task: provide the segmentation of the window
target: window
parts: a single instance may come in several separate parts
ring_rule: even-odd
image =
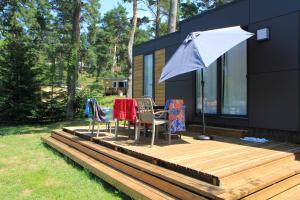
[[[117,88],[117,82],[114,81],[113,84],[113,88]]]
[[[204,109],[205,113],[214,114],[218,113],[217,112],[217,62],[212,63],[208,68],[204,69],[203,68],[204,76],[204,83],[205,81],[204,88]],[[202,101],[201,76],[201,70],[196,71],[196,93],[197,103],[196,108],[198,113],[202,108]]]
[[[118,87],[120,88],[124,88],[125,86],[125,82],[122,82],[122,81],[118,83]]]
[[[222,114],[237,115],[247,115],[247,76],[246,78],[247,72],[247,43],[243,42],[226,53],[222,58]]]
[[[149,54],[149,55],[144,56],[144,89],[144,95],[147,96],[153,96],[153,54]]]

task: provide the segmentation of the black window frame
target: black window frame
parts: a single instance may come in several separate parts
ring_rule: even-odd
[[[249,114],[249,82],[248,78],[249,68],[249,42],[247,39],[246,51],[247,49],[247,59],[246,63],[247,63],[246,69],[247,73],[246,75],[247,99],[246,111],[246,115],[223,114],[222,114],[223,94],[222,85],[223,77],[222,59],[223,55],[217,59],[217,112],[213,114],[214,113],[205,113],[205,116],[210,117],[238,118],[248,118]],[[202,117],[201,112],[198,112],[197,109],[197,95],[196,91],[195,92],[195,113],[196,117]],[[196,89],[197,88],[196,83],[197,85],[196,79],[197,73],[195,72],[195,91]]]

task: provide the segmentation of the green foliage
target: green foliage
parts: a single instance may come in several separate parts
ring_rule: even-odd
[[[126,63],[127,57],[127,45],[129,34],[129,23],[127,17],[127,12],[125,8],[120,4],[118,4],[118,6],[106,13],[103,18],[102,22],[101,27],[103,30],[102,34],[108,41],[109,46],[107,46],[110,52],[111,68],[119,67],[120,68],[122,73],[120,74],[123,74],[127,72],[127,61]],[[116,73],[116,75],[119,75],[120,73]]]
[[[56,121],[60,121],[64,120],[65,116],[65,110],[67,98],[66,99],[67,96],[65,88],[51,86],[49,91],[42,90],[42,108],[36,113],[38,116],[39,121],[47,122]]]
[[[82,2],[80,25],[81,25],[80,44],[72,43],[72,24],[74,0],[37,0],[27,1],[1,0],[0,5],[0,53],[0,99],[0,122],[43,122],[63,120],[66,110],[66,103],[70,97],[70,92],[75,94],[72,105],[77,116],[81,116],[86,97],[93,96],[102,99],[103,89],[99,81],[101,77],[127,76],[127,46],[130,28],[130,18],[128,18],[126,9],[120,4],[101,16],[99,12],[100,0],[86,0]],[[138,44],[148,40],[151,36],[151,32],[142,26],[150,23],[149,19],[143,17],[139,22],[134,43]],[[70,86],[71,84],[75,85],[67,92],[66,85]],[[163,31],[165,27],[164,21],[161,26]],[[83,78],[85,74],[89,74],[87,79]],[[166,1],[161,5],[164,9]]]
[[[18,4],[14,1],[3,1],[5,9],[0,12],[1,22],[4,28],[3,34],[4,38],[1,47],[1,52],[3,52],[0,61],[0,71],[1,77],[0,84],[1,88],[0,93],[1,98],[0,105],[0,120],[3,121],[11,120],[22,121],[36,121],[37,119],[35,114],[39,108],[41,103],[40,92],[39,94],[41,80],[38,75],[40,72],[44,64],[43,56],[38,53],[42,48],[41,42],[42,24],[42,19],[39,18],[38,11],[39,5],[32,2],[24,2],[24,5]]]
[[[198,8],[197,4],[193,2],[190,0],[187,1],[183,3],[182,2],[180,6],[181,12],[181,18],[184,19],[194,16],[198,14]]]
[[[134,44],[137,45],[142,43],[148,41],[151,36],[149,32],[149,31],[141,29],[138,28],[136,31],[135,39]]]
[[[180,17],[181,19],[185,19],[196,15],[200,13],[226,4],[229,3],[233,2],[235,0],[187,0],[187,1],[180,4],[180,10],[181,8]]]

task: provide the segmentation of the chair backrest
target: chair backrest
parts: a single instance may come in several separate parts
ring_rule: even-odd
[[[113,120],[112,112],[114,111],[110,108],[101,108],[102,112],[106,115],[103,117],[103,122],[111,122],[109,121]]]
[[[100,106],[96,100],[97,99],[92,98],[88,100],[88,102],[89,110],[91,111],[90,115],[91,114],[90,118],[95,121],[102,122],[110,122],[108,121],[112,120],[112,109],[108,108],[104,108]]]
[[[141,122],[142,123],[153,123],[154,117],[154,112],[152,99],[148,97],[143,97],[141,98],[137,98],[138,110],[138,118]]]
[[[181,99],[171,99],[166,101],[166,108],[164,108],[169,110],[168,121],[169,119],[169,131],[170,133],[174,133],[184,131],[186,130],[185,121],[185,108],[184,101]]]
[[[150,98],[152,102],[153,106],[157,106],[152,97],[150,96],[144,95],[146,96],[142,96],[142,98]]]

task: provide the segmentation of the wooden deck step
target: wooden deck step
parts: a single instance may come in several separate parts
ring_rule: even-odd
[[[65,145],[102,164],[106,163],[105,166],[148,186],[172,198],[183,199],[203,199],[207,198],[212,199],[267,199],[274,198],[286,192],[286,197],[295,197],[293,189],[297,191],[300,183],[300,162],[299,160],[300,146],[284,143],[269,143],[264,145],[250,144],[245,144],[233,138],[215,136],[215,141],[205,142],[195,142],[186,136],[185,143],[173,145],[161,146],[158,145],[154,148],[148,148],[142,145],[134,146],[134,143],[120,143],[128,138],[121,138],[117,141],[108,134],[106,136],[94,138],[84,129],[77,127],[73,130],[68,128],[68,131],[56,130],[52,132],[52,139]],[[155,164],[138,156],[144,155],[161,159],[167,162],[169,161],[176,165],[184,164],[190,171],[189,166],[195,164],[192,160],[198,158],[196,168],[208,176],[217,177],[221,186],[216,186],[192,177],[179,171],[175,172],[173,168]],[[132,149],[140,155],[128,154],[127,150]],[[198,152],[198,154],[189,154],[189,152]],[[209,149],[217,145],[217,149]],[[201,152],[197,151],[197,148],[201,148]]]
[[[227,176],[235,175],[241,172],[261,166],[263,166],[269,163],[283,159],[287,158],[286,159],[294,161],[296,157],[300,150],[300,147],[292,147],[287,144],[281,143],[271,149],[263,149],[257,148],[247,153],[243,153],[238,157],[236,153],[233,160],[230,156],[226,158],[226,154],[223,158],[217,160],[222,163],[221,167],[215,167],[211,164],[207,172],[215,175],[224,181]],[[202,169],[205,169],[202,164]]]
[[[56,130],[52,132],[52,137],[104,163],[138,179],[163,191],[168,192],[172,195],[178,198],[183,199],[203,199],[202,195],[213,199],[218,199],[218,195],[224,192],[224,190],[218,187],[190,177],[172,171],[146,162],[118,152],[112,150],[102,146],[89,141],[86,141],[76,136],[71,135],[63,131]]]
[[[207,126],[206,129],[206,133],[209,134],[223,136],[233,137],[240,138],[244,136],[247,131],[247,130],[240,129],[236,129],[226,128],[221,127]],[[187,126],[187,130],[193,132],[201,132],[202,130],[202,125],[196,124],[191,124]]]
[[[290,188],[290,189],[275,196],[269,199],[272,200],[299,200],[300,198],[300,184],[298,185],[294,186],[296,187]]]
[[[229,176],[220,180],[222,185],[228,189],[231,192],[235,194],[241,198],[261,190],[270,186],[300,173],[300,162],[296,160],[292,157],[287,157],[282,159],[260,166]]]
[[[282,181],[274,184],[262,190],[255,193],[244,198],[242,199],[247,200],[260,200],[276,198],[282,196],[280,197],[284,196],[280,193],[285,193],[285,192],[289,193],[293,187],[294,188],[297,187],[300,183],[300,174],[296,174],[298,175],[293,176]],[[300,191],[298,191],[298,197],[300,197],[299,193]],[[285,198],[279,198],[282,199],[287,199]]]
[[[102,163],[63,143],[51,137],[45,136],[41,139],[49,145],[70,158],[93,173],[99,177],[112,185],[121,191],[135,199],[151,199],[155,200],[158,199],[162,199],[166,200],[175,199],[174,197],[146,184],[131,177]]]

